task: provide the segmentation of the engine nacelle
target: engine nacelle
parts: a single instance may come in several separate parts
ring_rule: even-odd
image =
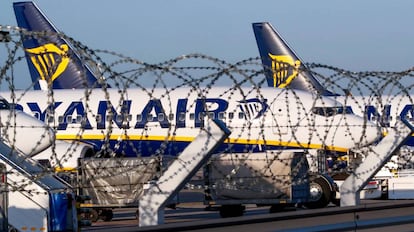
[[[54,144],[45,150],[40,153],[33,156],[32,157],[37,160],[48,160],[48,164],[57,171],[71,171],[75,170],[78,166],[78,158],[92,157],[96,154],[93,146],[82,142],[74,141],[56,140]]]

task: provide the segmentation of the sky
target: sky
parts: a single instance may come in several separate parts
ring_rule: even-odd
[[[260,0],[255,1],[233,0],[171,0],[167,1],[157,0],[126,0],[120,1],[98,0],[73,0],[69,1],[59,0],[37,0],[35,2],[55,25],[61,31],[93,49],[107,49],[150,63],[158,63],[184,54],[201,53],[231,62],[236,62],[247,58],[259,56],[251,24],[255,22],[267,21],[271,23],[304,61],[324,64],[355,71],[401,71],[414,67],[414,31],[412,27],[414,20],[414,1],[406,0],[393,1],[377,0],[349,0],[345,1],[333,0],[294,1]],[[12,1],[2,0],[0,4],[0,25],[17,25],[12,7]]]

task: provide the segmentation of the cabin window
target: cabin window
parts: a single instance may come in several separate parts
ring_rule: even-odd
[[[340,108],[336,107],[314,107],[313,106],[312,111],[314,114],[323,116],[328,117],[335,115],[341,112],[341,113],[343,112],[343,108],[341,106]]]
[[[163,113],[159,113],[158,116],[158,121],[164,121],[165,119],[165,114]]]
[[[123,119],[122,115],[116,115],[115,117],[115,121],[118,123],[122,123]]]
[[[181,112],[179,116],[179,121],[185,121],[185,113],[183,112]]]
[[[147,116],[147,120],[148,122],[152,122],[154,118],[152,114],[148,114]]]
[[[102,115],[98,114],[97,116],[96,114],[96,121],[98,124],[102,122]]]
[[[141,122],[142,120],[142,115],[140,114],[139,113],[136,117],[137,122]]]
[[[50,123],[52,123],[54,121],[54,117],[53,116],[49,116],[48,114],[47,118],[47,122]]]
[[[244,119],[245,117],[244,113],[243,112],[239,112],[238,115],[239,120],[240,119]]]
[[[195,114],[194,113],[190,113],[189,118],[190,116],[190,120],[194,120],[195,118]]]
[[[232,112],[231,111],[228,115],[229,119],[233,119],[234,117],[234,113]]]
[[[213,112],[208,112],[208,114],[209,118],[214,119],[215,117],[215,113]]]
[[[174,119],[174,114],[170,113],[172,114],[169,114],[169,121],[175,120]]]
[[[225,112],[219,112],[218,115],[218,119],[223,120],[225,119]]]
[[[204,118],[205,114],[206,113],[202,112],[198,114],[198,118],[201,122]]]
[[[123,120],[124,122],[128,122],[132,121],[132,115],[130,114],[126,115],[123,115]]]
[[[111,114],[107,115],[106,120],[107,122],[111,122],[113,120],[113,116],[114,115]]]
[[[354,114],[351,106],[346,106],[345,109],[345,113],[348,114]]]
[[[81,123],[83,118],[83,116],[79,115],[77,116],[76,117],[76,123]]]
[[[126,115],[120,114],[122,115],[116,115],[116,122],[118,123],[127,122],[131,121],[132,117],[132,115]]]
[[[10,109],[10,105],[9,104],[6,100],[2,99],[1,101],[0,99],[0,109]]]
[[[59,124],[63,124],[64,122],[64,117],[63,116],[59,116],[58,118],[58,122]]]

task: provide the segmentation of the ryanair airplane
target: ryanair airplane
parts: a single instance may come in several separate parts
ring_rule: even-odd
[[[13,102],[16,108],[33,115],[56,130],[56,139],[81,141],[94,144],[98,151],[102,150],[122,156],[147,156],[158,154],[176,156],[198,135],[203,126],[204,118],[208,117],[222,121],[233,132],[217,152],[239,153],[298,148],[309,149],[325,149],[345,152],[351,148],[366,145],[376,141],[381,134],[373,123],[368,123],[362,118],[356,116],[334,100],[301,91],[294,91],[286,89],[275,90],[271,88],[256,89],[235,87],[230,89],[226,88],[214,88],[197,91],[185,87],[173,89],[154,89],[151,94],[141,89],[128,89],[128,94],[122,94],[116,89],[103,90],[99,88],[91,89],[89,94],[85,96],[85,90],[53,90],[53,100],[47,91],[30,91],[24,92],[14,91],[14,99],[9,91],[0,93],[6,98]]]
[[[225,125],[232,133],[214,152],[220,157],[254,157],[253,163],[258,160],[274,161],[281,158],[281,151],[292,149],[313,150],[312,155],[317,150],[342,153],[377,142],[382,136],[381,132],[375,124],[355,115],[349,107],[345,107],[334,100],[319,93],[286,88],[274,89],[275,84],[264,88],[247,88],[235,86],[229,88],[219,87],[145,89],[141,88],[131,88],[121,91],[106,84],[104,78],[95,76],[75,52],[70,44],[59,36],[56,29],[32,2],[14,3],[18,25],[32,31],[46,31],[46,36],[36,37],[22,36],[27,60],[33,82],[38,83],[35,91],[19,92],[13,91],[15,98],[9,93],[1,93],[11,99],[19,99],[13,102],[16,108],[33,115],[53,128],[59,143],[54,148],[59,162],[58,166],[64,170],[72,170],[77,167],[77,158],[94,156],[109,157],[150,157],[156,155],[177,157],[204,128],[204,119],[208,117],[218,120]],[[315,178],[309,186],[313,201],[308,207],[324,207],[333,199],[335,188],[330,177],[323,175]],[[44,152],[36,157],[56,162],[48,154]],[[68,154],[67,150],[81,150],[80,154]],[[236,193],[226,196],[240,198],[240,192]],[[225,161],[221,164],[215,163],[220,167],[229,167]],[[244,165],[251,165],[249,160],[243,160]],[[286,74],[293,82],[294,76]],[[75,149],[67,149],[69,143]],[[220,168],[220,172],[225,172],[226,168]]]
[[[119,156],[149,156],[159,154],[176,156],[198,135],[203,126],[205,117],[217,119],[224,123],[232,132],[224,144],[217,149],[216,153],[260,153],[285,149],[321,149],[345,152],[352,148],[368,145],[376,141],[382,136],[376,125],[354,115],[350,109],[339,104],[334,100],[300,90],[264,88],[259,89],[238,87],[228,88],[208,88],[204,89],[180,88],[152,89],[151,93],[143,89],[127,89],[127,93],[121,93],[116,89],[109,88],[101,78],[96,78],[67,42],[54,33],[40,40],[34,37],[22,37],[31,74],[33,80],[39,83],[38,89],[46,89],[53,87],[53,97],[46,91],[13,92],[18,100],[13,102],[17,108],[33,115],[56,130],[56,139],[63,140],[81,141],[90,144],[98,151]],[[35,31],[58,32],[55,28],[32,2],[22,2],[14,4],[17,21],[20,27]],[[11,93],[3,92],[2,95],[11,100]]]
[[[328,96],[352,108],[351,110],[357,115],[362,116],[386,129],[388,127],[395,125],[397,118],[403,118],[414,119],[414,104],[411,93],[401,90],[398,94],[375,96],[348,96],[335,94],[324,88],[313,74],[305,67],[303,62],[294,52],[280,35],[272,26],[270,23],[264,22],[259,23],[253,23],[253,27],[259,51],[265,71],[268,84],[269,87],[278,88],[287,88],[296,89]],[[414,146],[414,136],[410,136],[412,137],[404,144],[410,146]]]

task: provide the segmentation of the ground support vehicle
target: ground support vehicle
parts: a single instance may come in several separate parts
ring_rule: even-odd
[[[307,151],[299,150],[301,151],[276,151],[259,153],[243,154],[227,154],[213,155],[209,162],[204,169],[205,177],[204,175],[206,189],[205,194],[205,204],[211,206],[216,205],[220,205],[220,215],[223,217],[243,216],[245,204],[270,205],[270,211],[275,212],[280,210],[287,206],[292,205],[302,204],[310,208],[319,208],[327,206],[335,195],[336,188],[332,179],[328,176],[314,173],[309,171],[309,166],[306,157]]]
[[[84,158],[79,160],[79,168],[76,177],[77,187],[79,194],[89,196],[90,200],[81,204],[81,207],[91,209],[89,213],[85,213],[83,217],[95,222],[100,219],[107,221],[112,220],[113,214],[112,209],[117,208],[138,207],[139,199],[142,196],[144,185],[153,179],[159,171],[159,160],[155,158]],[[73,177],[70,178],[73,182]]]
[[[7,198],[7,209],[3,210],[2,216],[7,219],[10,230],[23,231],[40,231],[44,232],[51,231],[78,231],[79,227],[77,216],[76,201],[76,196],[71,186],[48,169],[45,169],[43,165],[17,150],[11,148],[4,143],[0,141],[0,163],[7,171],[7,182],[6,186]]]

